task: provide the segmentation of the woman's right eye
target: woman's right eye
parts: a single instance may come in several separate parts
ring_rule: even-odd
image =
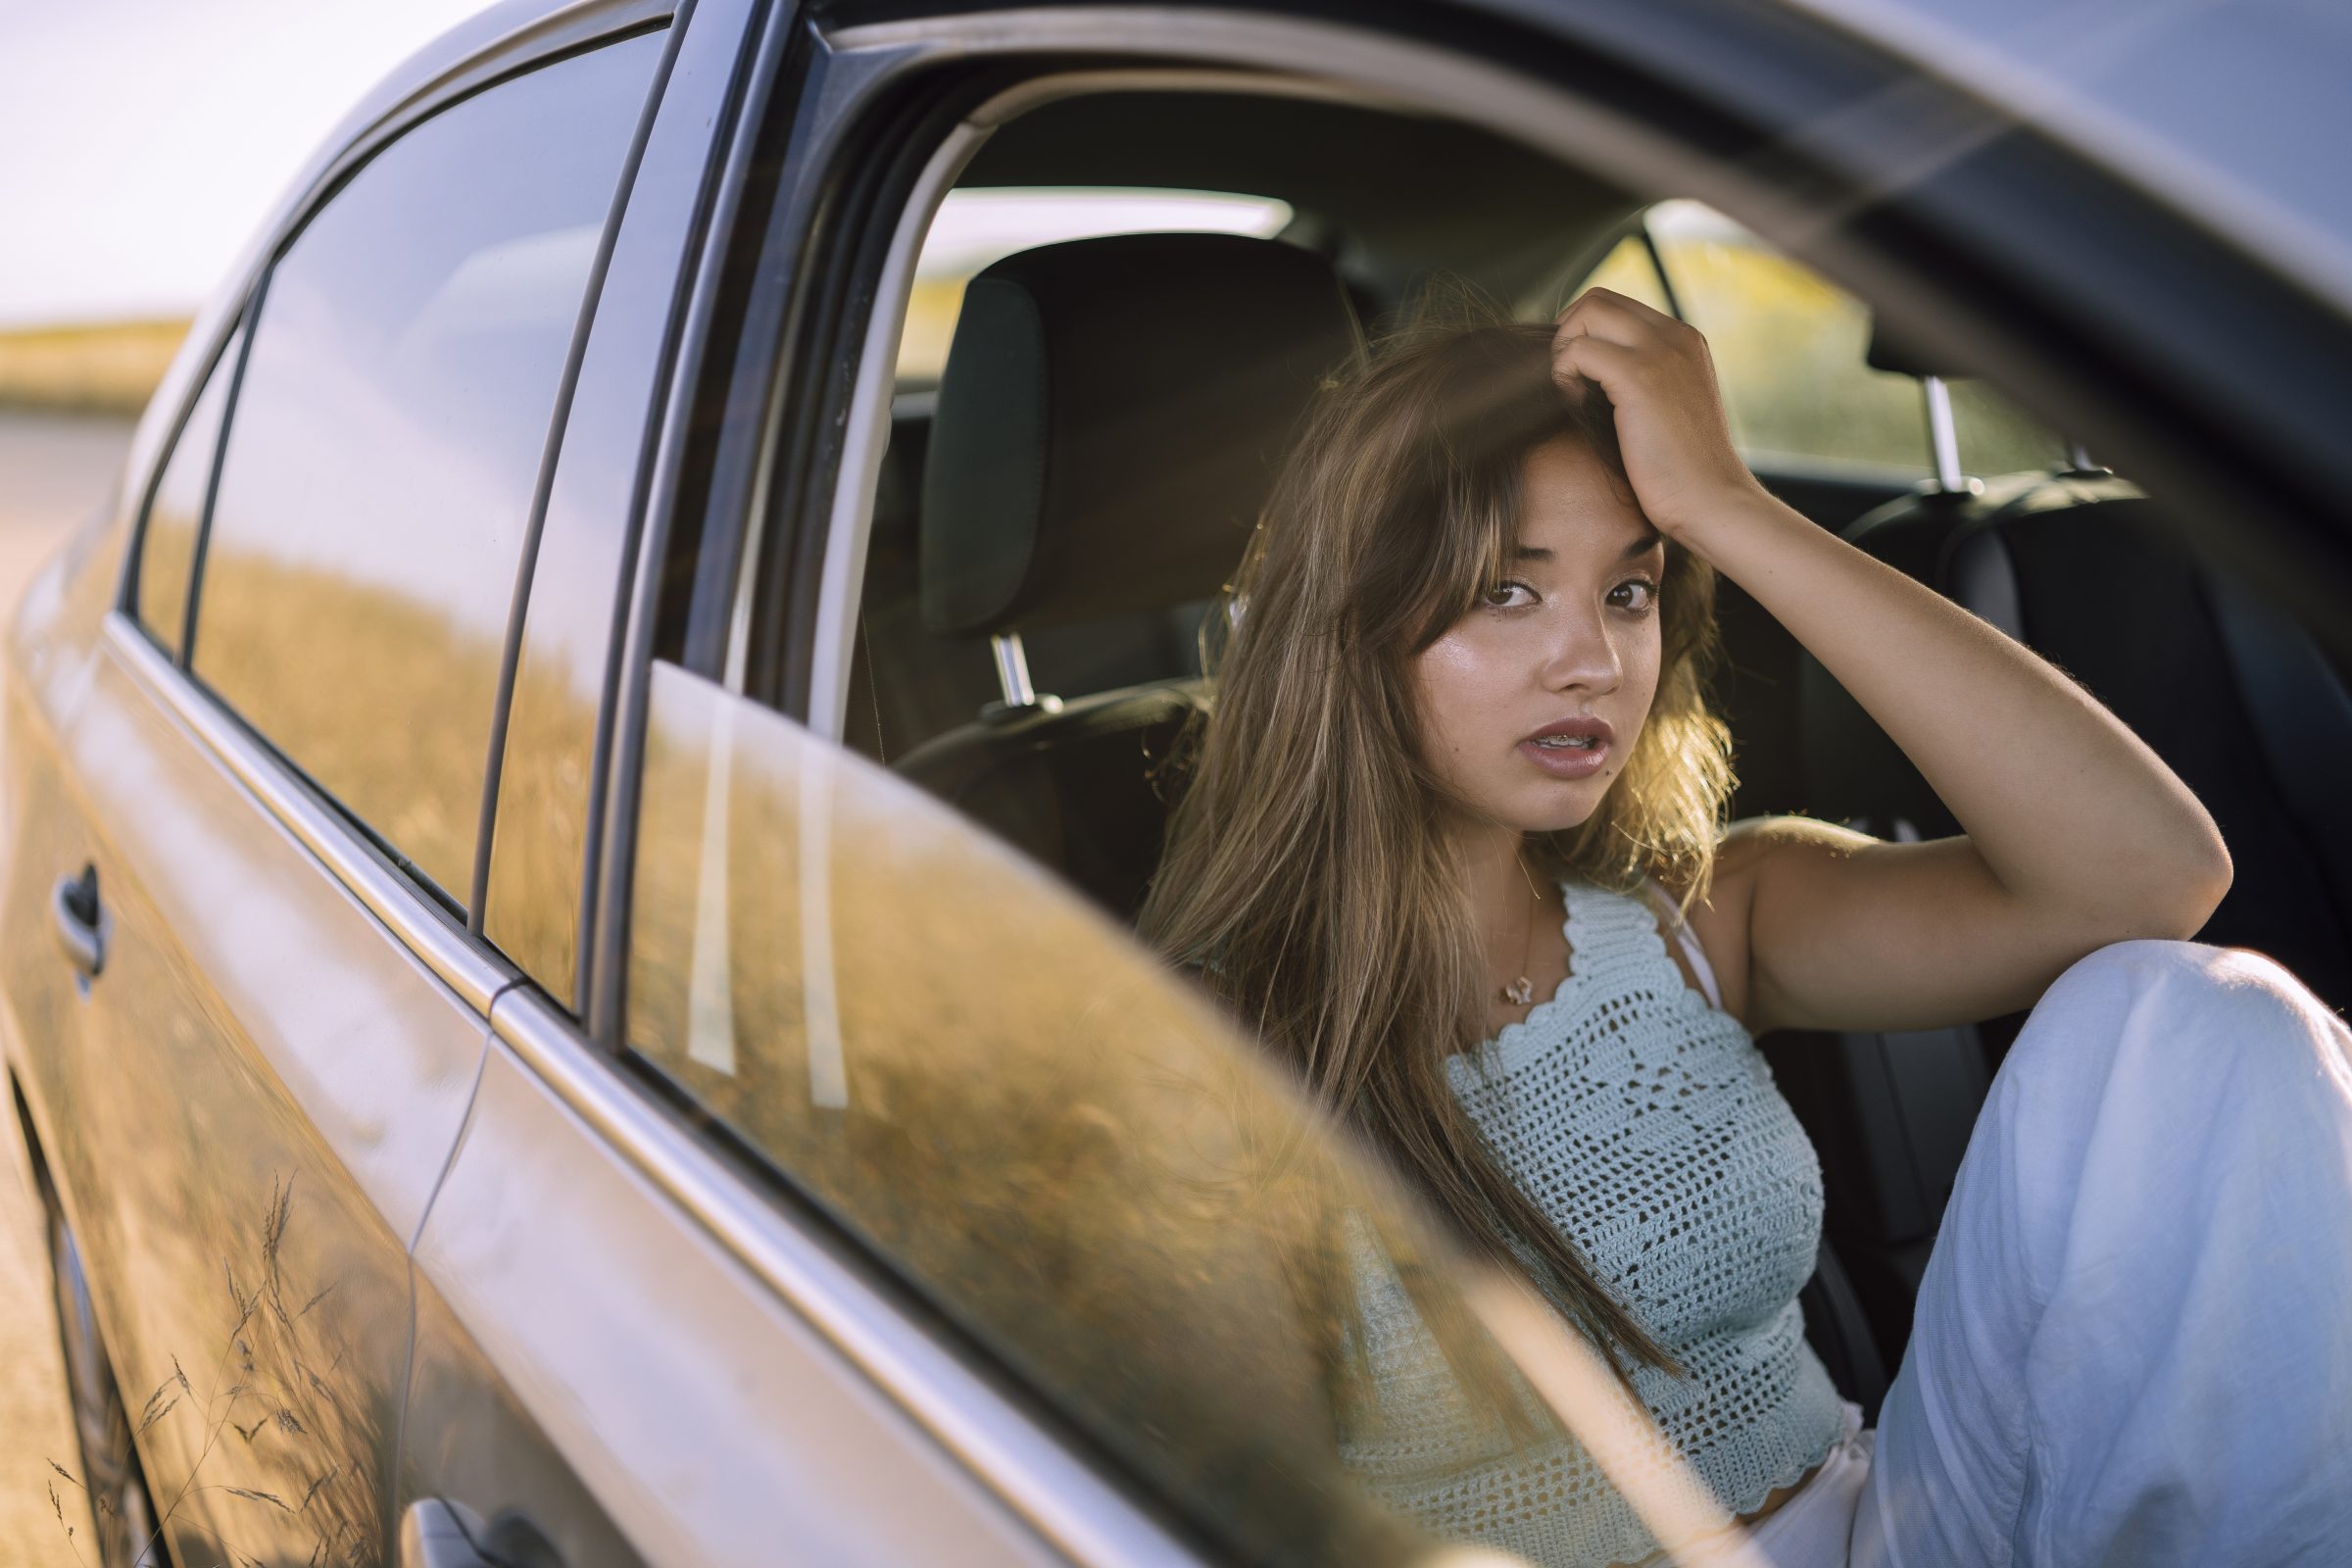
[[[1534,603],[1536,597],[1532,588],[1521,582],[1510,580],[1491,586],[1482,593],[1480,603],[1488,608],[1500,609],[1519,608]],[[1514,602],[1511,596],[1515,594],[1526,596]]]

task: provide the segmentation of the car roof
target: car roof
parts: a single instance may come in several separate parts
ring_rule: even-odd
[[[1779,9],[1828,24],[1900,59],[1921,76],[1942,79],[2072,147],[2234,240],[2336,306],[2352,313],[2352,181],[2342,180],[2335,153],[2352,132],[2352,14],[2324,0],[2232,0],[2228,6],[2117,6],[2050,9],[2042,0],[1776,0]],[[506,38],[628,12],[659,17],[673,9],[665,0],[502,0],[445,32],[402,64],[338,127],[325,145],[337,147],[411,95]],[[1459,12],[1489,11],[1562,26],[1587,21],[1571,0],[1452,0]],[[964,9],[964,0],[940,0],[941,11]]]
[[[2352,11],[2329,0],[2231,0],[2226,5],[2127,4],[2052,7],[2043,0],[1783,0],[1788,9],[1827,20],[1995,105],[2231,238],[2340,308],[2352,309],[2352,181],[2343,178],[2340,150],[2352,136]],[[1558,14],[1557,0],[1496,0],[1512,8]]]
[[[1320,99],[1237,92],[1143,91],[1063,98],[1010,121],[996,130],[956,180],[959,188],[1101,184],[1228,192],[1282,199],[1314,227],[1327,226],[1341,246],[1334,262],[1350,277],[1394,298],[1420,272],[1445,268],[1509,301],[1553,278],[1639,209],[1642,198],[1510,140],[1456,121]]]

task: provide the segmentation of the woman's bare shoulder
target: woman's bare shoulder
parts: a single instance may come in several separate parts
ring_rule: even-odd
[[[1792,845],[1851,847],[1873,842],[1868,836],[1833,823],[1797,816],[1757,816],[1730,823],[1720,839],[1704,895],[1688,900],[1685,919],[1714,968],[1727,1012],[1749,1022],[1752,973],[1750,936],[1757,869],[1776,852]],[[1688,883],[1659,879],[1679,906],[1689,893]]]

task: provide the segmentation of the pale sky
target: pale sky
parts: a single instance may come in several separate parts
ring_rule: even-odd
[[[484,0],[0,0],[0,327],[187,314],[206,296],[312,152],[351,105],[411,52],[484,6]]]

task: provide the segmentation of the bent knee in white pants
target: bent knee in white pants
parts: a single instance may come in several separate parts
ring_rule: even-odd
[[[1964,1161],[1919,1298],[1912,1345],[1887,1400],[1856,1544],[1907,1568],[1933,1563],[2250,1562],[2352,1559],[2352,1034],[2279,965],[2256,955],[2180,942],[2129,942],[2098,950],[2063,973],[2035,1007],[1999,1071]]]

